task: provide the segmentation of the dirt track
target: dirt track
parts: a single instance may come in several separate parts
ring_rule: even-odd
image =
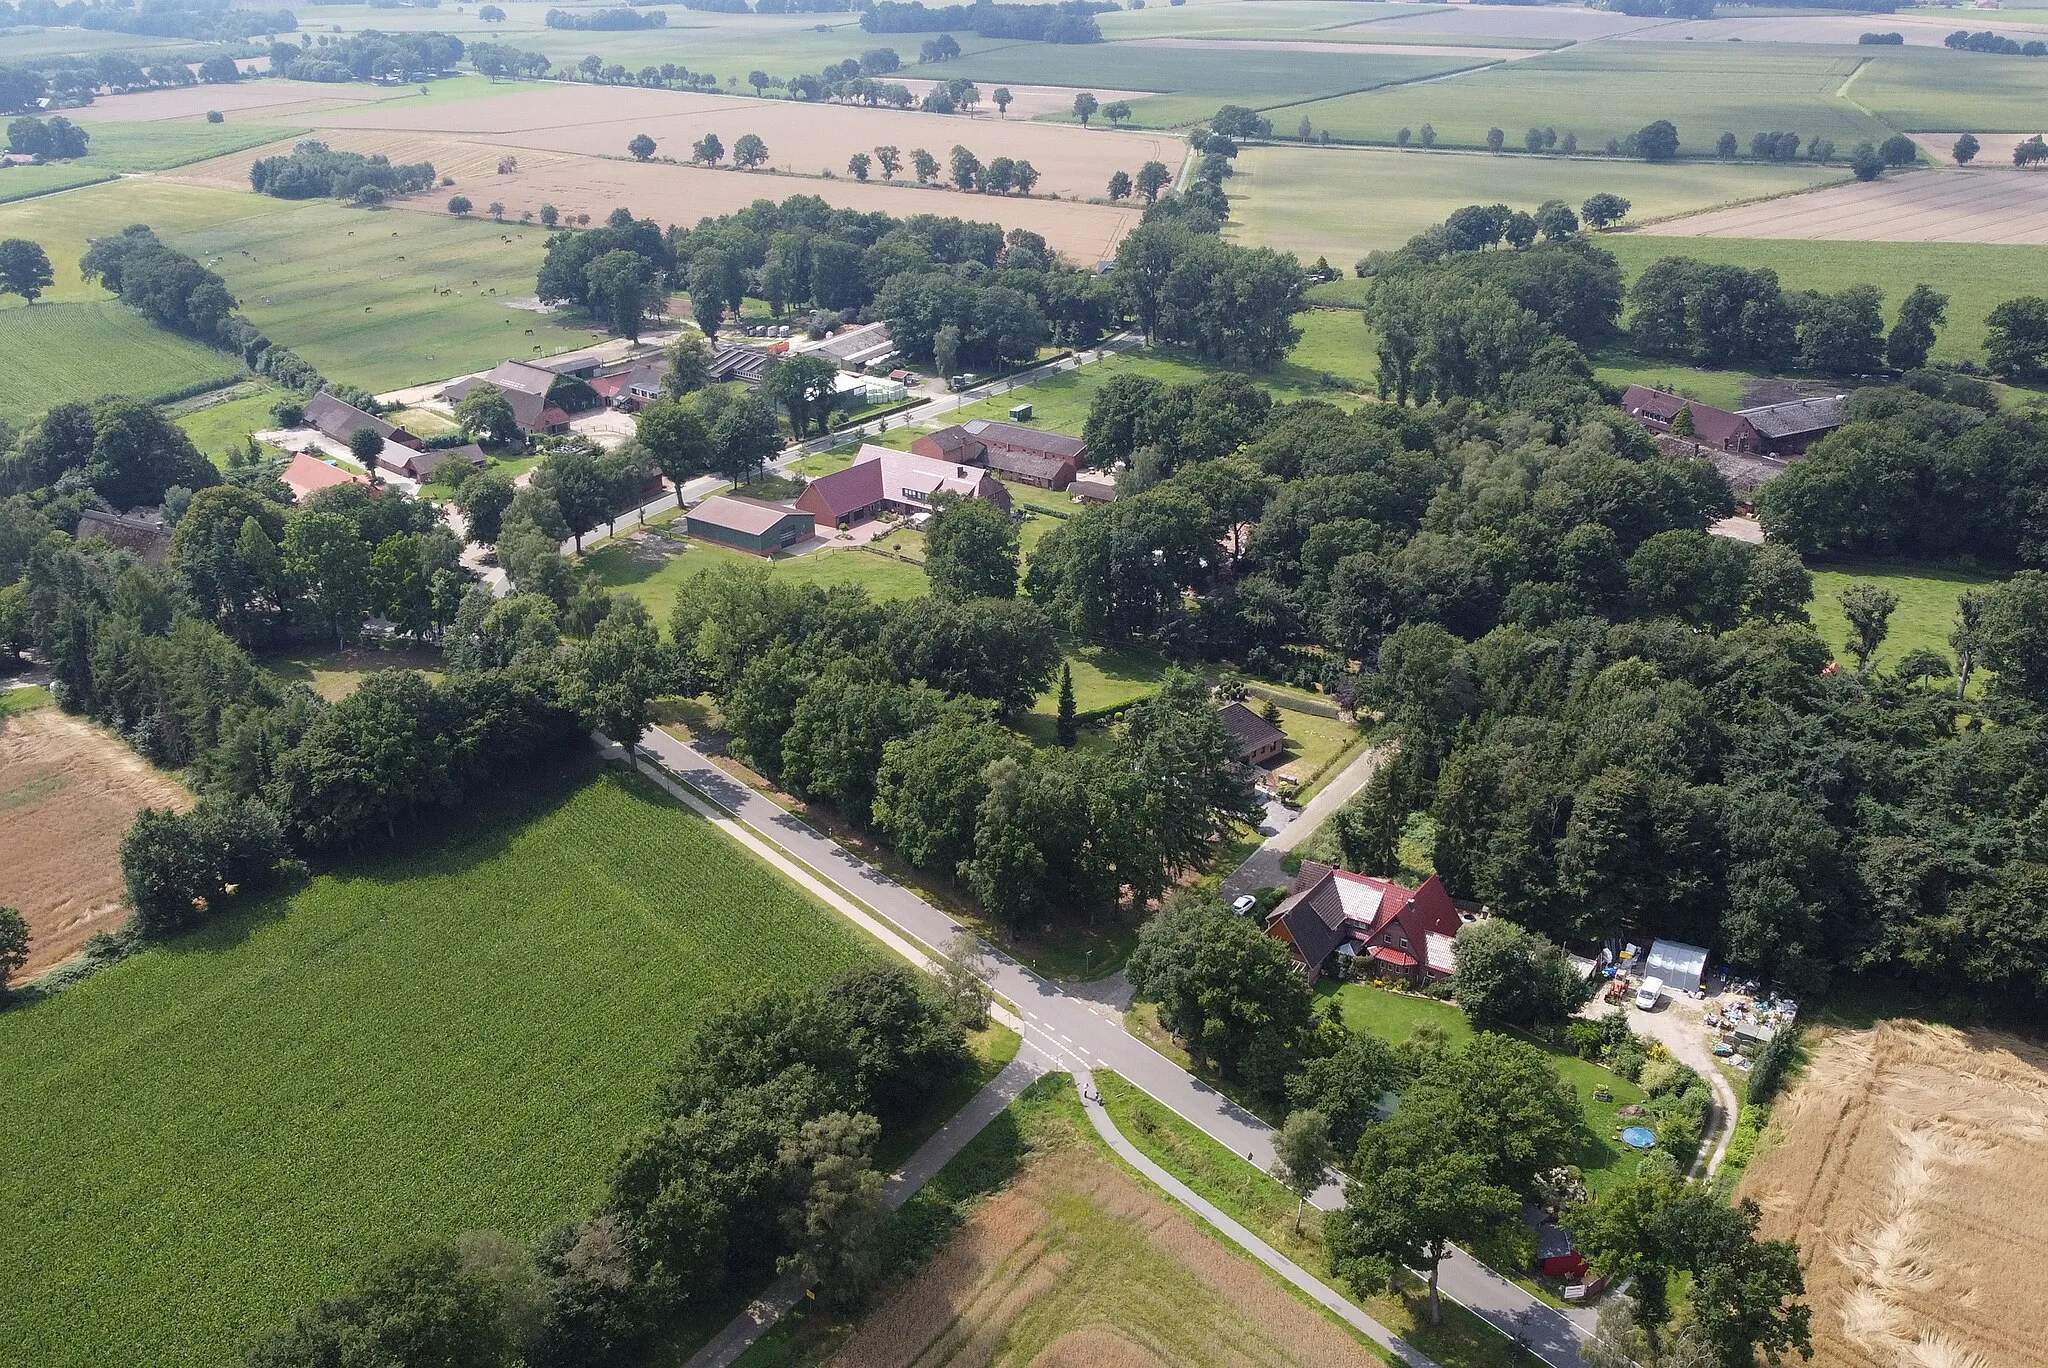
[[[1868,183],[1852,183],[1746,206],[1718,210],[1657,225],[1658,236],[1858,241],[2048,244],[2048,171],[2020,172],[1988,166],[1982,169],[1909,172]]]
[[[31,931],[30,958],[21,978],[32,977],[68,958],[96,931],[111,930],[126,917],[117,845],[143,806],[190,808],[191,798],[172,778],[154,769],[119,741],[82,720],[48,707],[0,722],[0,903],[21,910]]]
[[[1765,1208],[1764,1235],[1798,1238],[1813,1317],[1814,1364],[1822,1368],[2037,1368],[2048,1363],[2048,1344],[2039,1331],[2048,1298],[2048,1050],[2006,1036],[1898,1022],[1831,1038],[1819,1047],[1803,1081],[1777,1110],[1765,1146],[1740,1188]]]

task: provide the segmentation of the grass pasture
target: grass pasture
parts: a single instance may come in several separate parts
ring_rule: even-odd
[[[1710,156],[1720,131],[1734,131],[1744,147],[1754,132],[1786,128],[1830,138],[1845,152],[1861,140],[1881,141],[1892,130],[1838,92],[1865,59],[1844,48],[1775,45],[1626,42],[1588,44],[1444,81],[1422,83],[1317,101],[1284,111],[1289,121],[1306,115],[1316,129],[1350,141],[1391,142],[1398,127],[1432,124],[1443,146],[1482,147],[1488,127],[1500,126],[1513,144],[1531,125],[1576,133],[1582,148],[1594,151],[1660,117],[1678,126],[1682,156]]]
[[[1464,205],[1503,202],[1532,211],[1545,200],[1559,197],[1575,207],[1596,192],[1612,192],[1631,200],[1634,220],[1668,216],[1793,192],[1846,178],[1845,170],[1812,165],[1777,167],[1742,163],[1662,164],[1589,158],[1472,155],[1263,145],[1244,150],[1230,184],[1233,218],[1230,236],[1250,244],[1294,252],[1310,263],[1323,254],[1342,272],[1371,249],[1394,249]]]
[[[262,380],[252,379],[232,388],[174,406],[168,411],[202,453],[224,469],[228,450],[241,447],[249,434],[276,427],[272,409],[285,392]]]
[[[1799,1085],[1774,1107],[1765,1141],[1736,1192],[1762,1204],[1764,1237],[1796,1237],[1802,1246],[1816,1363],[1947,1363],[2039,1368],[2048,1361],[2034,1309],[2048,1302],[2048,1245],[2035,1196],[2048,1179],[2048,1151],[2039,1142],[2041,1119],[2048,1114],[2048,1054],[2039,1045],[1992,1032],[1888,1020],[1869,1030],[1835,1033],[1818,1045]]]
[[[238,357],[159,329],[120,303],[109,300],[95,303],[54,303],[0,312],[0,416],[22,426],[56,403],[92,399],[114,391],[149,399],[210,381],[226,384],[244,370]]]
[[[559,325],[547,316],[507,308],[504,300],[531,296],[545,238],[540,229],[410,212],[363,212],[321,202],[294,203],[238,192],[134,179],[0,208],[0,235],[29,237],[43,244],[58,274],[52,300],[107,300],[105,292],[80,280],[76,265],[90,238],[141,222],[221,275],[247,315],[277,343],[293,348],[330,376],[380,390],[487,367],[509,355],[567,350],[590,337],[587,329]],[[125,391],[159,393],[201,377],[146,388],[140,380],[121,382]],[[98,374],[129,377],[139,370],[114,361]],[[91,348],[68,355],[118,356]],[[10,323],[0,344],[6,350],[15,331]]]
[[[399,1237],[493,1227],[523,1238],[591,1205],[619,1141],[648,1110],[655,1082],[706,996],[762,979],[805,982],[856,963],[868,953],[857,936],[695,817],[636,781],[605,775],[532,796],[426,848],[351,865],[164,948],[146,952],[30,1009],[0,1015],[0,1090],[10,1101],[0,1185],[13,1233],[0,1257],[0,1334],[20,1361],[55,1368],[99,1363],[214,1364],[234,1358],[247,1334],[341,1283],[364,1257]]]

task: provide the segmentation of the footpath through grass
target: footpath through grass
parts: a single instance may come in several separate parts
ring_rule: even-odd
[[[878,954],[842,922],[642,781],[576,769],[554,786],[479,814],[473,826],[423,837],[410,853],[362,860],[113,968],[36,1006],[0,1014],[0,1207],[11,1215],[0,1263],[0,1358],[45,1368],[111,1364],[212,1365],[235,1359],[250,1333],[343,1284],[366,1257],[401,1238],[492,1227],[524,1239],[595,1204],[619,1141],[651,1111],[653,1087],[707,998],[766,981],[811,982]]]

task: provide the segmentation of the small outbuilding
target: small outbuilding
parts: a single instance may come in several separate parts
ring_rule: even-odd
[[[1701,989],[1708,952],[1703,948],[1667,939],[1654,941],[1641,971],[1644,976],[1660,978],[1668,989],[1690,993]]]
[[[690,536],[764,557],[813,536],[816,525],[811,512],[738,495],[713,495],[685,514],[685,529]]]
[[[1284,731],[1241,702],[1231,702],[1219,711],[1218,719],[1237,741],[1243,759],[1251,765],[1266,765],[1284,754],[1287,739]]]

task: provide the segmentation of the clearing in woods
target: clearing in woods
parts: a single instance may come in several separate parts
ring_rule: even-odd
[[[234,1361],[251,1333],[344,1284],[368,1255],[402,1238],[495,1228],[524,1240],[596,1204],[621,1140],[648,1115],[656,1083],[706,1000],[753,984],[813,982],[871,956],[863,938],[699,819],[636,778],[591,775],[580,765],[449,830],[427,833],[410,852],[347,863],[296,891],[235,910],[198,932],[124,961],[37,1005],[0,1014],[0,1090],[10,1118],[0,1148],[0,1206],[11,1218],[0,1260],[0,1338],[12,1360],[52,1368],[145,1363],[175,1368]]]
[[[139,811],[150,806],[188,809],[192,799],[174,779],[149,765],[115,737],[50,705],[13,716],[0,715],[0,904],[20,909],[30,929],[30,958],[18,977],[25,982],[72,956],[94,932],[114,930],[127,916],[117,847]]]
[[[1965,1368],[2037,1368],[2048,1363],[2048,1343],[2040,1334],[2040,1308],[2048,1303],[2048,1230],[2040,1198],[2048,1178],[2048,1054],[2040,1046],[1997,1033],[1891,1021],[1870,1030],[1833,1035],[1818,1045],[1804,1079],[1779,1107],[1737,1193],[1757,1200],[1764,1210],[1763,1236],[1797,1238],[1802,1252],[1817,1368],[1909,1364]]]
[[[1381,1361],[1351,1336],[1285,1291],[1274,1279],[1098,1154],[1078,1143],[1028,1162],[1013,1185],[981,1206],[921,1274],[885,1302],[830,1362],[841,1368],[1167,1368],[1243,1368],[1280,1363],[1325,1368],[1376,1365]]]

